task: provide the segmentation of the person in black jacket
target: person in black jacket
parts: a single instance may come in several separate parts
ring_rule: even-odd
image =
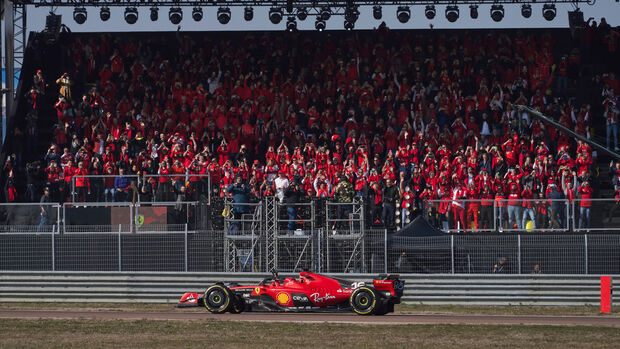
[[[559,221],[558,216],[563,205],[562,201],[565,197],[563,193],[558,190],[557,185],[553,184],[549,184],[552,189],[551,192],[547,195],[547,199],[552,200],[550,204],[549,211],[549,216],[551,223],[552,229],[559,229],[561,225],[560,225]]]
[[[302,193],[300,190],[299,185],[296,181],[292,181],[291,185],[287,187],[284,193],[284,202],[287,206],[288,222],[287,229],[290,231],[294,231],[297,218],[298,208],[296,204],[300,202],[300,200]]]
[[[385,178],[385,186],[382,191],[383,203],[382,220],[386,228],[391,229],[395,228],[395,221],[394,223],[395,215],[396,201],[398,197],[398,187],[394,186],[390,178]]]

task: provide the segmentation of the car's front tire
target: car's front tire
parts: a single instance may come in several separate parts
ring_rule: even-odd
[[[350,306],[352,307],[353,311],[360,315],[368,315],[372,314],[376,310],[379,305],[380,300],[374,288],[366,287],[365,286],[356,289],[350,296]]]
[[[205,292],[204,299],[204,303],[205,307],[209,312],[217,314],[223,313],[229,310],[231,306],[232,299],[230,290],[226,287],[220,284],[216,284],[209,287]]]

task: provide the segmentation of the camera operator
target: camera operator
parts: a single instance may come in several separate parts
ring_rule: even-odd
[[[234,206],[233,207],[233,215],[235,220],[241,219],[242,215],[248,212],[248,206],[244,204],[249,202],[248,196],[250,192],[248,185],[244,183],[243,178],[239,175],[237,175],[233,184],[232,184],[227,188],[227,192],[232,194]]]
[[[27,193],[27,198],[29,202],[36,202],[36,186],[40,181],[42,174],[41,163],[42,162],[38,161],[26,164]]]
[[[298,209],[299,208],[295,205],[300,202],[300,199],[303,194],[300,190],[299,185],[297,181],[291,181],[291,184],[285,189],[284,196],[284,201],[287,205],[288,223],[287,228],[289,232],[295,231],[295,224],[297,219]]]

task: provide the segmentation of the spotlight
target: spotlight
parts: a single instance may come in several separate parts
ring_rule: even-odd
[[[345,30],[350,31],[354,29],[355,24],[352,22],[346,21],[345,19],[344,24],[344,26]]]
[[[156,7],[151,7],[150,10],[150,17],[151,21],[157,21],[158,19],[158,8]]]
[[[434,18],[436,14],[436,10],[434,5],[427,5],[425,9],[425,14],[426,18],[430,20],[434,19]]]
[[[289,16],[287,20],[286,27],[287,31],[289,32],[293,32],[297,30],[297,25],[295,16]]]
[[[543,7],[542,12],[543,16],[547,21],[551,21],[555,18],[556,14],[556,8],[554,4],[544,4]]]
[[[194,7],[192,11],[192,18],[197,22],[201,21],[203,17],[203,12],[202,8],[198,7]]]
[[[532,8],[530,4],[526,4],[522,5],[521,13],[524,18],[530,18],[532,14]]]
[[[253,18],[254,12],[252,7],[245,7],[244,12],[244,17],[245,21],[251,21]]]
[[[330,19],[332,12],[331,14],[331,9],[328,7],[322,7],[320,11],[320,16],[322,20],[326,21]]]
[[[318,16],[317,15],[317,19],[315,23],[315,28],[320,32],[324,31],[326,27],[326,22],[323,20]]]
[[[410,9],[408,6],[399,6],[397,10],[397,17],[399,21],[399,22],[404,23],[408,22],[411,14]]]
[[[76,23],[81,25],[82,24],[87,20],[87,12],[85,8],[83,7],[77,7],[74,9],[73,16],[74,20]]]
[[[308,13],[305,7],[304,7],[297,9],[297,18],[301,21],[303,21],[307,19]]]
[[[357,20],[359,17],[359,11],[354,7],[348,7],[345,9],[345,13],[344,17],[346,22],[350,22],[354,24]]]
[[[282,10],[281,8],[276,7],[272,7],[269,12],[269,17],[270,21],[274,24],[276,24],[280,23],[283,17]]]
[[[134,24],[137,22],[138,18],[138,11],[136,7],[127,7],[125,10],[124,15],[125,21],[129,24]]]
[[[446,7],[445,15],[447,20],[452,23],[459,19],[459,10],[458,6],[454,5],[450,5]]]
[[[473,19],[477,19],[478,17],[478,5],[470,5],[470,17]]]
[[[169,13],[169,19],[172,24],[177,25],[182,21],[183,15],[182,9],[179,7],[171,7]]]
[[[382,17],[382,7],[377,5],[373,7],[373,16],[375,20],[380,20]]]
[[[109,7],[102,7],[100,11],[100,18],[102,21],[106,21],[110,19],[110,11]]]
[[[224,24],[230,23],[229,22],[231,18],[231,12],[230,8],[226,7],[219,7],[217,13],[217,18],[220,23],[221,24],[226,25]]]
[[[490,15],[492,19],[496,22],[499,22],[503,19],[504,15],[504,9],[503,5],[500,5],[496,4],[491,6]]]

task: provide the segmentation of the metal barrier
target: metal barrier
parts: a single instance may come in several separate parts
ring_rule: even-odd
[[[61,205],[54,203],[0,203],[0,233],[17,233],[40,232],[58,232],[60,228],[62,209]]]
[[[76,175],[71,177],[71,202],[115,202],[132,201],[127,191],[123,190],[122,192],[117,190],[115,182],[116,178],[126,178],[136,182],[136,188],[141,184],[139,175]],[[78,187],[76,187],[76,182],[79,178],[83,179],[85,186],[79,188],[85,188],[78,191]],[[106,182],[106,178],[114,179],[112,187],[108,188]]]
[[[449,233],[478,232],[563,232],[568,231],[571,227],[573,204],[566,200],[554,200],[542,199],[516,200],[503,199],[451,200],[426,200],[425,205],[425,216],[433,225],[442,230]]]
[[[155,174],[133,175],[76,175],[71,178],[71,202],[122,202],[126,201],[135,202],[149,201],[158,202],[170,202],[176,200],[176,193],[180,191],[180,186],[186,186],[188,195],[191,196],[193,201],[201,201],[210,203],[211,199],[211,180],[209,174],[193,174],[188,172],[184,174],[161,175]],[[128,178],[132,181],[135,181],[135,188],[131,187],[131,183],[122,191],[117,190],[115,182],[110,188],[106,182],[107,177],[115,180],[118,178]],[[84,186],[79,187],[75,186],[78,179],[83,179]],[[150,186],[148,190],[142,192],[142,186]],[[180,178],[177,185],[175,178]],[[144,200],[145,195],[149,200]],[[162,182],[162,178],[167,179]]]
[[[211,200],[211,178],[209,174],[198,174],[187,172],[183,174],[171,174],[167,175],[153,174],[145,174],[141,177],[142,183],[154,185],[154,189],[153,201],[174,201],[174,192],[180,191],[180,186],[186,186],[187,192],[191,196],[193,201],[202,201],[210,204]]]
[[[206,287],[216,282],[231,282],[250,285],[259,283],[268,273],[195,273],[159,272],[155,273],[133,272],[105,272],[90,271],[86,272],[4,272],[0,280],[0,302],[62,302],[167,303],[174,307],[184,292],[204,292]],[[502,305],[555,305],[570,306],[597,305],[600,301],[600,276],[548,275],[455,275],[437,274],[431,275],[409,274],[401,274],[400,278],[406,282],[402,301],[406,303],[423,304]],[[377,274],[329,274],[333,276],[354,281],[370,282]],[[612,287],[616,289],[620,288],[620,275],[612,275]],[[612,301],[617,304],[620,300],[620,292],[614,292]],[[281,277],[296,277],[299,275],[282,273]]]
[[[574,199],[571,203],[571,227],[574,232],[620,231],[620,200],[613,198],[598,198],[594,199]]]
[[[365,226],[365,222],[364,205],[363,200],[359,197],[355,197],[352,202],[334,202],[326,201],[325,215],[326,223],[325,228],[340,234],[350,234],[362,232],[363,233]]]
[[[349,235],[334,234],[327,230],[317,230],[314,234],[304,235],[291,234],[287,231],[278,233],[271,248],[267,243],[269,236],[266,231],[258,231],[250,235],[226,235],[221,231],[191,230],[188,224],[179,232],[144,231],[132,232],[128,231],[72,232],[8,233],[0,234],[0,270],[53,270],[72,271],[93,270],[182,271],[270,272],[276,270],[293,272],[308,269],[320,272],[493,274],[620,274],[620,235],[603,234],[519,235],[450,235],[424,238],[388,236],[385,230],[368,230],[363,234]]]

